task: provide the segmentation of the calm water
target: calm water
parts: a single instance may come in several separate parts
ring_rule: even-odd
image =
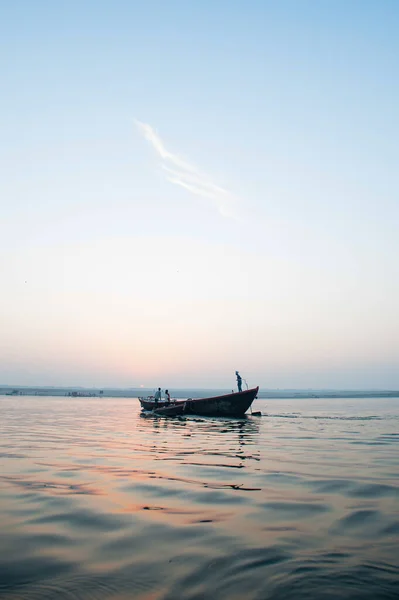
[[[141,416],[137,400],[127,399],[0,397],[0,595],[2,599],[113,600],[288,599],[397,599],[399,595],[399,399],[356,400],[257,400],[254,407],[268,415],[240,420],[193,418],[177,420]]]

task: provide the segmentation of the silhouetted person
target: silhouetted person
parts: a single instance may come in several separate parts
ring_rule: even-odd
[[[241,392],[242,390],[242,379],[238,371],[236,371],[236,375],[237,381],[238,392]]]
[[[168,390],[165,390],[165,399],[167,403],[170,403],[171,399],[170,398],[170,394]]]
[[[155,393],[154,397],[155,401],[155,403],[159,403],[157,402],[161,401],[161,388],[158,388],[158,389]]]

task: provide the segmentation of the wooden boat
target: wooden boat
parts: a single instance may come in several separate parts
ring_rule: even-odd
[[[245,391],[207,398],[189,399],[181,401],[177,401],[172,404],[165,402],[156,402],[152,399],[139,398],[141,405],[144,410],[151,410],[157,412],[157,414],[174,415],[173,411],[166,410],[176,408],[177,412],[184,404],[183,410],[174,414],[188,414],[208,416],[229,416],[238,417],[243,416],[257,396],[259,386]],[[160,413],[161,409],[167,412]]]
[[[147,410],[151,411],[155,409],[156,408],[162,408],[174,405],[178,403],[178,401],[173,400],[175,401],[170,402],[161,400],[162,401],[155,402],[153,395],[146,398],[140,397],[139,396],[139,400],[141,404],[143,410]]]

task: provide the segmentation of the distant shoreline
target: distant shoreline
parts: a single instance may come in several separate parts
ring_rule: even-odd
[[[152,395],[155,388],[92,388],[74,387],[12,386],[2,385],[0,389],[0,394],[14,397],[27,396],[91,397],[133,397]],[[399,390],[355,390],[291,389],[266,389],[259,391],[258,398],[263,399],[298,399],[321,398],[325,399],[344,398],[399,398]],[[196,397],[203,397],[222,394],[231,392],[231,389],[211,388],[179,388],[171,391],[173,397],[179,398]]]

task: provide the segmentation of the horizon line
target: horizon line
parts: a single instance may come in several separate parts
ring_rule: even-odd
[[[155,389],[158,386],[131,386],[127,387],[115,386],[101,386],[63,385],[42,385],[0,384],[0,389],[6,388],[43,389],[60,389],[60,390],[73,388],[74,389],[97,390],[139,390],[143,391]],[[392,392],[399,393],[399,389],[391,388],[378,388],[332,388],[328,387],[320,388],[304,387],[276,388],[259,386],[259,390],[271,392],[298,391],[311,392],[338,392],[342,391],[353,392]],[[171,387],[175,390],[221,390],[230,389],[230,387],[224,386],[219,386],[203,387],[193,386]],[[248,389],[254,389],[249,387]]]

